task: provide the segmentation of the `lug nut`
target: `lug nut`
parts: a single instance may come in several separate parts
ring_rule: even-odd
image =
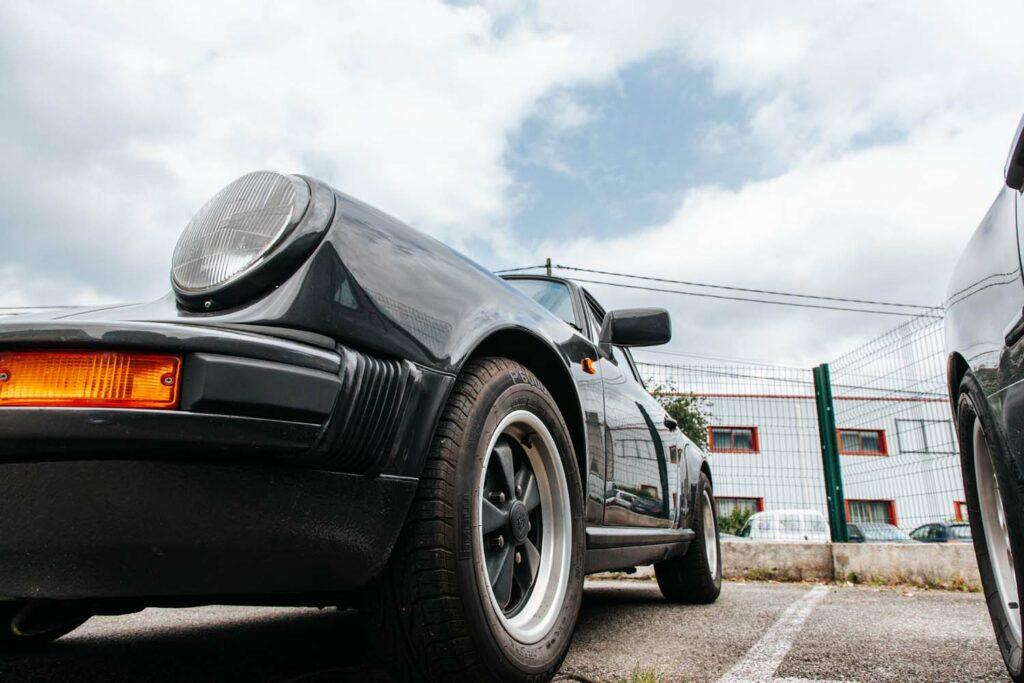
[[[491,502],[497,505],[503,505],[506,501],[506,495],[502,492],[493,492],[488,495]]]
[[[505,540],[502,534],[491,540],[491,542],[494,547],[498,549],[502,549],[505,545]]]
[[[520,565],[522,561],[522,557],[521,553],[517,551],[515,554],[515,563]]]
[[[521,498],[522,496],[522,489],[520,486],[516,486],[515,490],[515,494],[517,498]]]

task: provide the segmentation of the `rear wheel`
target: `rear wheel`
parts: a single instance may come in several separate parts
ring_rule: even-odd
[[[694,604],[714,603],[721,591],[722,566],[717,521],[711,482],[702,471],[694,515],[694,525],[695,537],[685,555],[654,564],[657,581],[664,597],[670,601]]]
[[[1024,681],[1022,668],[1021,591],[1017,579],[1017,557],[1021,557],[1023,526],[1022,521],[1020,477],[997,435],[988,413],[985,397],[973,376],[969,375],[962,382],[957,414],[957,421],[964,489],[975,550],[987,604],[1001,652],[1013,681]]]
[[[550,394],[526,367],[505,358],[473,360],[458,378],[442,418],[406,526],[376,591],[373,619],[397,674],[407,678],[483,680],[541,680],[554,676],[568,648],[581,601],[584,566],[582,486],[567,429]]]

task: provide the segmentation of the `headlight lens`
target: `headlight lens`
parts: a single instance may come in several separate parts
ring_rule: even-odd
[[[204,205],[188,224],[178,241],[172,259],[172,277],[175,288],[188,294],[202,294],[219,288],[233,281],[255,266],[281,242],[302,218],[310,202],[310,189],[302,179],[267,171],[259,171],[244,175],[227,186]]]

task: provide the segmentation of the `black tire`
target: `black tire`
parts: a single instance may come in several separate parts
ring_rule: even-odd
[[[414,502],[392,557],[372,593],[369,618],[392,671],[401,679],[547,681],[556,674],[571,642],[582,596],[585,553],[582,486],[572,445],[564,420],[550,394],[532,373],[520,364],[502,357],[470,361],[457,379],[440,421]],[[567,486],[570,505],[563,509],[563,520],[571,518],[571,550],[561,556],[568,558],[567,581],[561,608],[545,636],[535,643],[520,642],[504,627],[490,589],[480,547],[475,540],[478,498],[486,452],[500,422],[515,411],[528,411],[538,417],[553,438]]]
[[[1008,452],[989,412],[985,395],[975,377],[969,373],[962,381],[957,404],[957,431],[965,496],[976,556],[987,605],[999,647],[1011,679],[1018,682],[1024,681],[1021,646],[1012,635],[1008,611],[1002,603],[986,538],[986,531],[981,508],[975,462],[974,431],[976,422],[980,424],[996,475],[1009,538],[1009,543],[1018,577],[1017,604],[1024,604],[1024,596],[1021,592],[1020,558],[1024,556],[1024,514],[1021,504],[1024,494],[1020,472]]]
[[[85,615],[70,617],[67,622],[58,627],[29,635],[18,633],[13,626],[14,619],[25,606],[24,602],[0,603],[0,652],[31,650],[40,648],[69,633],[83,624],[89,617]]]
[[[696,535],[685,554],[654,564],[656,577],[663,596],[671,602],[691,604],[706,604],[714,602],[720,596],[722,579],[722,557],[717,522],[717,517],[711,483],[702,471],[695,503],[693,529]],[[711,506],[710,522],[714,525],[715,569],[711,569],[708,550],[705,543],[705,512],[707,504],[705,494]]]

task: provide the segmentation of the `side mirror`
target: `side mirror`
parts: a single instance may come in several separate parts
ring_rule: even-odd
[[[671,324],[668,312],[664,309],[652,308],[622,309],[610,311],[606,314],[600,333],[600,342],[603,347],[613,345],[631,347],[656,346],[667,343],[671,338]]]
[[[1009,153],[1004,169],[1004,176],[1006,185],[1012,189],[1020,191],[1024,188],[1024,134],[1024,117],[1022,117],[1018,125]]]

